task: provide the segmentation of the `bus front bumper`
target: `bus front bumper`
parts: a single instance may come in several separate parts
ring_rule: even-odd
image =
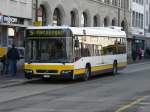
[[[33,74],[33,72],[31,71],[25,71],[25,76],[27,79],[38,78],[61,78],[72,79],[73,77],[73,70],[69,70],[67,71],[66,69],[65,71],[61,71],[61,73],[56,75],[57,74]]]

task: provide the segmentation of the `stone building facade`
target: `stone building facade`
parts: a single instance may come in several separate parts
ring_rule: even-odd
[[[121,0],[119,3],[119,0],[104,0],[106,1],[98,0],[55,0],[39,0],[38,3],[38,12],[39,12],[38,16],[42,16],[44,25],[52,25],[57,24],[54,22],[58,21],[58,25],[65,25],[72,26],[72,18],[74,22],[74,24],[73,26],[82,26],[83,24],[83,18],[86,19],[87,19],[87,24],[85,21],[85,26],[94,26],[95,23],[95,26],[113,26],[111,25],[121,26],[121,24],[127,24],[129,27],[130,23],[130,2],[127,0]],[[34,0],[34,4],[36,3],[35,0]],[[125,6],[125,1],[127,2]],[[109,2],[104,2],[107,1]],[[97,21],[96,23],[94,22]],[[41,12],[42,10],[42,14]]]
[[[129,27],[130,29],[130,25],[131,17],[130,19],[131,14],[130,9],[131,1],[129,0],[33,0],[33,15],[34,13],[33,24],[35,21],[39,21],[38,25],[44,25],[42,26],[49,25],[53,26],[57,25],[60,26],[64,25],[69,26],[76,26],[90,27],[97,26],[95,27],[106,26],[121,26],[126,32],[129,39],[128,44],[128,53],[130,56],[131,52],[131,44],[130,37],[131,39]]]
[[[146,39],[145,48],[148,49],[146,48],[150,49],[150,1],[149,0],[145,0],[144,7],[146,8],[144,9],[145,15],[144,13],[145,17],[145,20],[144,25],[145,23],[144,28],[144,32]]]

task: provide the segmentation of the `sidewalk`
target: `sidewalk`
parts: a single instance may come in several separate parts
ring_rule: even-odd
[[[0,74],[0,88],[4,88],[13,86],[18,85],[24,84],[25,82],[30,81],[24,77],[23,69],[23,65],[24,61],[23,59],[21,60],[19,60],[17,64],[17,72],[16,76],[12,76],[11,74]]]
[[[10,75],[12,74],[3,74],[5,75],[0,74],[0,88],[12,87],[13,86],[25,84],[27,82],[31,80],[26,79],[24,76],[23,70],[23,66],[24,60],[20,60],[17,64],[18,70],[17,71],[17,75],[15,76]],[[148,59],[136,60],[135,62],[131,60],[133,59],[128,59],[128,64],[132,64],[141,63],[150,62],[150,59]]]
[[[127,63],[130,64],[134,64],[141,63],[150,62],[150,58],[144,58],[140,60],[136,59],[138,60],[134,61],[130,58],[128,58]]]

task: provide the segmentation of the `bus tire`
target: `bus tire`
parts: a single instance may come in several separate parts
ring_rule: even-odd
[[[117,75],[118,72],[117,61],[114,61],[113,65],[113,69],[112,73],[113,75]]]
[[[50,80],[47,78],[43,78],[41,79],[45,82],[48,82]]]
[[[24,76],[25,74],[25,78],[30,79],[32,79],[32,76],[29,74],[25,73]]]
[[[90,67],[87,66],[85,69],[85,73],[83,79],[85,81],[89,80],[91,74],[90,71]]]

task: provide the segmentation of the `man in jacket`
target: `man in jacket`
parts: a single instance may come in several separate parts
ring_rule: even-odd
[[[15,76],[17,71],[17,60],[19,60],[19,54],[17,49],[16,49],[14,44],[13,43],[12,48],[9,49],[7,53],[7,55],[9,62],[10,70],[13,76]]]

